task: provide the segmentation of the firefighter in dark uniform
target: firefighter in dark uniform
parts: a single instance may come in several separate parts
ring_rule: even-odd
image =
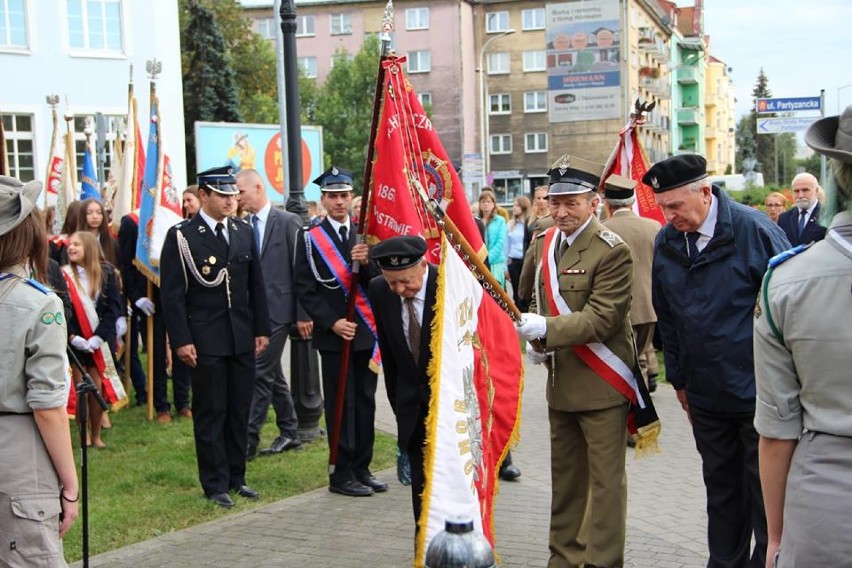
[[[251,225],[231,215],[236,211],[238,190],[230,166],[203,171],[197,177],[202,208],[196,216],[173,227],[168,232],[161,255],[161,293],[171,345],[180,359],[191,368],[195,441],[200,480],[207,498],[215,504],[229,508],[235,504],[227,492],[233,490],[242,497],[256,500],[258,493],[245,484],[247,433],[247,422],[252,399],[256,355],[266,348],[270,329],[263,277]]]

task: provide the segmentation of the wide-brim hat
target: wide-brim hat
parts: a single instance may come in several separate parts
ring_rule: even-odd
[[[808,146],[818,153],[845,163],[852,163],[852,105],[848,105],[841,115],[828,117],[816,121],[810,125],[805,134],[805,141]]]
[[[0,236],[7,234],[25,220],[36,207],[37,199],[41,192],[43,185],[40,181],[32,181],[24,183],[15,178],[7,176],[0,176]]]

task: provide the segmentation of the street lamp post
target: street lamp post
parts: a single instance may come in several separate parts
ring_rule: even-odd
[[[481,100],[480,115],[480,152],[482,160],[482,188],[487,184],[487,176],[490,169],[490,151],[488,144],[489,131],[486,110],[489,103],[487,87],[485,79],[485,75],[484,58],[486,50],[491,43],[505,36],[515,33],[515,29],[509,29],[489,39],[484,43],[479,52],[479,87]]]

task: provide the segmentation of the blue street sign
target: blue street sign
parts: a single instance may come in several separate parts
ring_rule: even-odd
[[[821,111],[821,97],[817,96],[814,97],[776,98],[770,98],[758,99],[756,105],[756,112],[760,114],[768,113],[787,112],[810,111]]]

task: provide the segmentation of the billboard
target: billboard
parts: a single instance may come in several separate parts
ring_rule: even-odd
[[[232,165],[235,171],[251,167],[259,172],[266,186],[267,197],[274,204],[283,204],[286,200],[284,193],[284,174],[282,164],[281,126],[271,125],[215,122],[195,122],[196,160],[198,171],[222,165]],[[311,182],[323,172],[322,127],[310,126],[301,126],[302,179],[306,200],[320,201],[320,188]]]
[[[547,5],[546,12],[547,71],[548,77],[548,109],[550,122],[565,122],[621,118],[621,33],[619,25],[619,0],[576,0],[574,1]]]

